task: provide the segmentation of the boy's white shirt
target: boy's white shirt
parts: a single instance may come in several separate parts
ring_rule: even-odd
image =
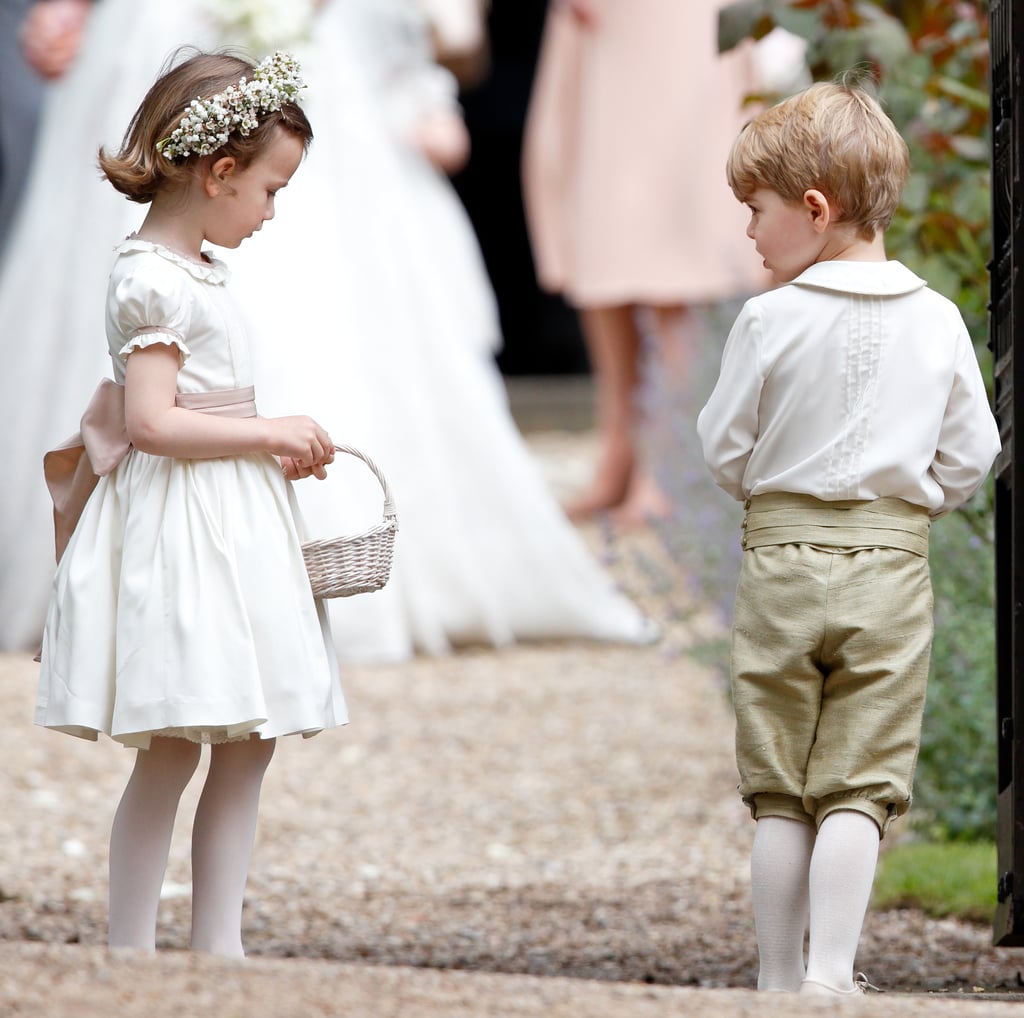
[[[899,262],[830,261],[813,264],[792,282],[748,300],[733,326],[724,349],[720,377],[697,425],[706,461],[717,483],[737,500],[768,492],[804,493],[826,501],[894,497],[925,507],[937,517],[965,502],[979,488],[1000,449],[1000,439],[971,341],[958,309]]]

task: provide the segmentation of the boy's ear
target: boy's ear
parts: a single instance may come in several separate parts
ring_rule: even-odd
[[[205,189],[209,197],[215,197],[221,194],[232,193],[232,189],[229,184],[229,179],[237,167],[236,159],[231,156],[224,156],[211,163],[205,179]]]
[[[823,193],[815,189],[808,189],[803,196],[803,207],[808,212],[813,228],[820,233],[828,226],[831,220],[831,210],[828,199]]]

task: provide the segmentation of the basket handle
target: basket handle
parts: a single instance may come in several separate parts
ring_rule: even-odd
[[[383,514],[385,518],[393,519],[397,517],[392,492],[388,482],[380,469],[372,459],[355,447],[342,444],[334,444],[335,452],[342,452],[362,460],[375,475],[384,492],[384,499]]]

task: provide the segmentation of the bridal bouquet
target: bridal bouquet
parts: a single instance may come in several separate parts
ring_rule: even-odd
[[[244,47],[258,54],[280,48],[291,48],[309,41],[317,0],[205,0],[207,13],[225,45]]]

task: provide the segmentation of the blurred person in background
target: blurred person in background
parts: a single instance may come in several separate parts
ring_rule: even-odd
[[[561,293],[578,312],[594,378],[599,449],[594,479],[566,509],[577,520],[611,509],[619,524],[628,527],[668,515],[671,508],[640,448],[641,415],[638,394],[645,337],[651,339],[653,371],[674,373],[673,392],[683,392],[700,333],[697,306],[754,293],[768,281],[744,239],[744,210],[736,205],[723,173],[730,142],[744,120],[743,98],[754,86],[750,52],[717,53],[717,3],[710,0],[553,0],[550,6],[525,130],[523,160],[524,196],[539,284],[549,291]]]
[[[0,647],[28,648],[38,639],[54,564],[50,514],[40,469],[41,453],[78,427],[77,414],[106,370],[102,296],[114,246],[141,221],[142,210],[108,193],[94,170],[98,145],[116,145],[130,111],[123,108],[179,45],[234,46],[253,53],[284,46],[299,55],[310,88],[303,101],[316,133],[313,147],[278,203],[287,207],[267,245],[259,235],[230,257],[239,304],[260,311],[250,322],[261,410],[283,415],[299,396],[335,437],[373,456],[394,488],[401,529],[390,583],[374,596],[330,601],[336,642],[353,661],[394,661],[472,643],[501,646],[519,640],[572,637],[645,642],[655,635],[654,627],[612,583],[555,502],[512,420],[493,356],[501,341],[494,301],[472,229],[447,177],[469,154],[452,75],[435,63],[428,20],[416,0],[326,0],[321,4],[198,0],[169,4],[100,0],[89,18],[79,54],[49,96],[35,168],[17,230],[18,259],[7,259],[0,270],[0,315],[20,352],[0,379],[0,422],[19,439],[8,466],[10,495],[0,505]],[[364,529],[379,519],[382,497],[373,477],[354,459],[299,500],[312,537],[329,537]],[[56,358],[66,365],[48,401],[29,397]],[[268,294],[267,279],[289,281]]]
[[[42,68],[32,65],[27,54],[23,53],[20,34],[23,21],[32,5],[31,0],[0,0],[0,255],[2,255],[11,224],[20,201],[32,154],[44,85]],[[50,49],[56,59],[59,48],[55,38]],[[51,0],[53,7],[64,6],[64,0]]]

